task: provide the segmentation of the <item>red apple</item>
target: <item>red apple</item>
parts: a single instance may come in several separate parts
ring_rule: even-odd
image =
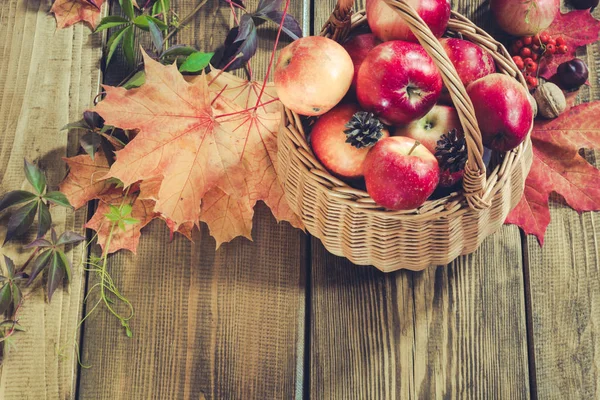
[[[467,92],[472,101],[481,132],[484,145],[493,150],[505,152],[517,147],[526,137],[531,127],[533,119],[533,112],[526,89],[518,83],[515,79],[503,74],[494,73],[486,76],[470,84],[467,88]]]
[[[354,76],[352,82],[352,88],[356,90],[356,84],[359,68],[369,51],[382,42],[372,34],[362,34],[355,37],[346,42],[343,46],[350,56],[353,62],[354,68]]]
[[[341,104],[331,110],[319,118],[314,125],[311,132],[310,139],[311,146],[315,155],[328,170],[340,178],[353,179],[359,178],[363,176],[363,163],[371,147],[364,147],[358,148],[347,142],[347,135],[345,134],[346,126],[352,118],[357,112],[361,111],[358,105],[352,104]],[[381,126],[382,137],[389,137],[388,131],[379,123]]]
[[[297,39],[282,50],[275,68],[274,81],[278,96],[281,101],[285,106],[299,114],[310,116],[321,115],[333,108],[344,97],[350,86],[354,73],[352,60],[344,48],[333,40],[318,36],[312,36]]]
[[[560,0],[491,0],[491,9],[496,20],[499,26],[506,32],[516,36],[520,36],[533,35],[547,28],[554,20],[560,9]]]
[[[427,148],[410,138],[399,136],[382,139],[376,144],[367,155],[364,164],[364,173],[367,191],[371,197],[376,203],[389,209],[398,210],[404,209],[408,210],[416,208],[423,204],[436,188],[439,180],[439,168],[437,159]]]
[[[400,14],[383,0],[366,0],[366,13],[368,22],[372,32],[380,39],[384,41],[395,40],[405,40],[415,42],[418,41]],[[441,37],[445,31],[450,17],[451,9],[450,0],[405,0],[419,15],[428,26],[436,37]]]
[[[496,68],[494,60],[490,53],[486,51],[479,46],[466,40],[451,38],[444,38],[439,41],[453,64],[462,82],[465,86],[482,77],[496,72]]]
[[[370,51],[360,67],[357,82],[357,98],[363,108],[378,115],[382,121],[390,125],[396,125],[405,124],[422,117],[434,106],[440,95],[442,87],[442,81],[441,74],[431,58],[419,44],[402,41],[391,41],[379,45]]]
[[[404,136],[412,138],[418,141],[435,155],[437,143],[443,135],[454,129],[461,133],[462,127],[456,109],[453,107],[442,105],[436,105],[422,118],[412,122],[407,125],[401,126],[396,129],[394,135],[399,136]]]

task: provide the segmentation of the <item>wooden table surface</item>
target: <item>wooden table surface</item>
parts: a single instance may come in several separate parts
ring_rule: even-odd
[[[524,236],[515,226],[507,226],[484,242],[477,252],[448,264],[416,273],[401,271],[385,275],[370,267],[358,267],[328,253],[319,242],[284,223],[278,224],[264,205],[259,205],[254,221],[253,242],[239,238],[215,251],[215,242],[204,225],[193,243],[177,236],[171,243],[165,223],[155,221],[144,230],[137,256],[125,251],[110,257],[110,270],[116,282],[135,307],[132,338],[127,338],[117,320],[102,309],[80,326],[85,290],[95,283],[80,267],[68,289],[56,291],[51,304],[46,304],[42,289],[29,293],[20,319],[27,332],[19,335],[0,372],[0,399],[277,399],[406,399],[411,398],[600,399],[600,226],[598,213],[577,214],[556,196],[552,198],[551,221],[543,250],[534,238]],[[0,192],[26,187],[22,172],[22,157],[36,161],[47,170],[49,184],[56,187],[67,171],[61,157],[78,153],[77,136],[59,131],[64,124],[77,119],[92,103],[102,81],[115,84],[127,73],[119,60],[102,75],[99,63],[105,36],[93,34],[83,25],[57,31],[48,0],[4,0],[0,1]],[[209,0],[191,23],[176,36],[175,42],[192,44],[209,52],[224,40],[227,31],[234,23],[225,1]],[[333,8],[334,0],[293,0],[289,11],[300,20],[306,35],[317,33]],[[600,46],[597,42],[579,53],[589,64],[591,86],[582,89],[579,101],[600,100]],[[452,7],[493,32],[487,0],[454,0]],[[275,31],[264,26],[259,29],[261,44],[252,66],[258,79],[264,76]],[[56,214],[57,226],[80,230],[87,212]],[[180,17],[189,13],[200,0],[170,0]],[[29,256],[13,244],[0,251],[21,261]],[[587,150],[586,157],[597,165],[598,154]],[[69,255],[74,260],[81,260],[81,246]],[[4,236],[7,218],[2,216],[0,237]],[[76,344],[79,348],[84,368],[77,363]],[[258,0],[247,1],[253,10]]]

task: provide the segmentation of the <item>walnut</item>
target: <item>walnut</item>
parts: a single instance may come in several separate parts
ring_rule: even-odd
[[[545,82],[537,88],[537,89],[533,94],[538,106],[539,114],[546,118],[556,118],[565,111],[567,105],[565,96],[561,89],[556,85],[550,82]]]

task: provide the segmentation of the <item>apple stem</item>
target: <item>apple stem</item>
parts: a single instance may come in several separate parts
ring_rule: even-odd
[[[420,145],[422,144],[417,140],[414,144],[410,151],[409,151],[408,155],[411,155],[416,148]]]

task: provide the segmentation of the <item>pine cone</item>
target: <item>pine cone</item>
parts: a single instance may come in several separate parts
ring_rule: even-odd
[[[355,113],[348,123],[344,126],[348,129],[344,131],[347,137],[346,142],[357,148],[369,147],[374,145],[383,135],[382,129],[384,128],[383,124],[371,113],[360,111]]]
[[[448,133],[443,135],[437,143],[435,155],[438,160],[441,169],[444,170],[448,169],[452,173],[453,173],[463,170],[466,164],[468,156],[466,146],[466,141],[463,135],[458,135],[457,130],[454,129]]]

